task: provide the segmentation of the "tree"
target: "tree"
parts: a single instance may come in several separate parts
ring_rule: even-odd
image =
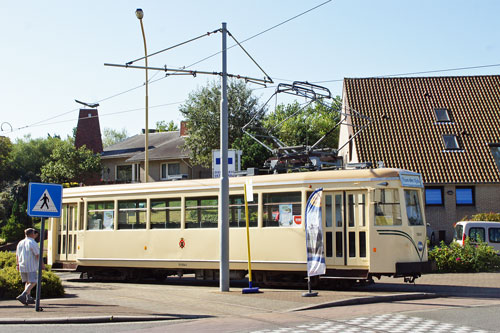
[[[8,162],[8,157],[12,150],[12,144],[9,138],[2,136],[0,136],[0,174],[4,176],[1,177],[1,182],[7,180],[3,177],[7,174]]]
[[[339,119],[339,113],[341,109],[341,99],[338,95],[333,102],[332,107],[336,112],[329,108],[319,103],[307,106],[301,111],[302,106],[297,102],[286,105],[278,105],[275,110],[264,119],[264,127],[284,143],[291,146],[298,145],[312,145],[316,142],[329,131],[334,128]],[[317,148],[338,148],[339,130],[339,126],[334,132],[329,134],[321,143]]]
[[[33,139],[28,135],[21,139],[16,140],[8,159],[8,173],[10,181],[18,179],[24,182],[40,182],[40,173],[41,167],[47,163],[54,147],[56,142],[61,140],[58,138],[47,137],[46,139],[39,138],[37,139]]]
[[[212,150],[220,148],[220,83],[211,82],[206,86],[190,94],[187,101],[179,109],[185,118],[189,136],[185,138],[185,147],[190,150],[190,157],[193,163],[208,167],[212,160]],[[254,143],[250,140],[243,139],[242,127],[250,121],[259,112],[258,100],[244,82],[231,80],[228,85],[228,131],[229,147],[243,150],[246,162],[245,167],[262,165],[249,165],[261,160],[265,160],[268,155],[264,150],[256,149],[251,149],[248,145],[255,148]],[[261,117],[257,116],[256,122],[259,123]]]
[[[162,132],[177,131],[179,130],[178,126],[173,122],[175,121],[171,121],[168,123],[162,120],[163,121],[157,121],[156,124],[156,129],[158,132]]]
[[[83,146],[77,149],[74,146],[69,140],[65,141],[60,140],[56,144],[50,156],[50,161],[41,168],[41,178],[43,182],[65,183],[68,182],[84,182],[100,172],[102,168],[99,156],[94,154],[91,150]]]
[[[109,128],[104,128],[103,131],[103,140],[102,138],[103,147],[107,147],[122,141],[128,137],[128,134],[126,129],[124,128],[120,131]]]

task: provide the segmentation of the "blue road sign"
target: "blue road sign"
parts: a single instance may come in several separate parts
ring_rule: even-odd
[[[28,206],[28,215],[34,217],[60,217],[62,209],[62,185],[58,184],[38,183],[29,183]]]

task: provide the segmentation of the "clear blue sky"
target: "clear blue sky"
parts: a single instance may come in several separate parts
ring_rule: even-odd
[[[229,31],[241,41],[319,4],[324,0],[298,1],[293,0],[217,1],[56,1],[42,2],[34,1],[3,1],[4,14],[0,20],[1,64],[0,86],[1,102],[0,123],[9,122],[14,129],[14,133],[6,123],[0,133],[14,139],[29,134],[36,138],[49,134],[69,135],[76,126],[79,106],[74,99],[90,102],[98,101],[144,84],[144,70],[104,67],[104,63],[124,63],[142,56],[144,52],[139,22],[135,15],[135,8],[142,8],[149,54],[159,50],[221,27],[221,22],[227,22]],[[398,0],[334,0],[321,7],[245,43],[245,47],[271,77],[280,79],[318,81],[342,79],[346,77],[364,77],[493,64],[500,64],[500,1],[492,0],[465,1],[445,0],[402,1]],[[150,129],[160,120],[180,122],[179,104],[164,105],[184,101],[189,93],[217,78],[200,75],[196,77],[173,76],[150,84]],[[137,134],[144,126],[144,87],[101,102],[99,109],[101,128],[126,129],[130,135]],[[189,65],[221,49],[221,34],[216,34],[181,48],[150,58],[150,66],[180,67]],[[228,72],[241,75],[261,76],[257,68],[235,47],[228,51]],[[468,75],[499,74],[499,67],[494,67],[421,75]],[[221,71],[221,62],[219,55],[192,67],[197,70]],[[342,82],[323,83],[336,95],[342,95]],[[273,88],[254,90],[263,103],[273,92]],[[164,73],[158,73],[153,80],[163,77]],[[157,73],[150,71],[150,78]]]

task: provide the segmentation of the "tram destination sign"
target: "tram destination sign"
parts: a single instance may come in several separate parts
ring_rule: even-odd
[[[29,183],[28,202],[28,215],[34,217],[60,217],[62,209],[62,185],[58,184],[38,183]]]
[[[407,173],[401,173],[400,175],[400,179],[403,187],[418,187],[423,188],[423,185],[421,175],[416,173],[411,173],[413,174]]]

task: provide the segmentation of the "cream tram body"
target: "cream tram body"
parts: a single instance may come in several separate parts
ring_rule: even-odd
[[[379,275],[418,277],[427,263],[427,255],[421,178],[419,174],[397,169],[365,169],[361,170],[343,170],[256,176],[252,177],[254,201],[249,203],[251,221],[250,234],[253,271],[257,280],[265,280],[278,273],[281,279],[291,272],[306,275],[305,226],[305,209],[308,196],[317,188],[323,188],[322,210],[323,241],[327,271],[326,276],[367,279]],[[94,274],[100,270],[113,269],[122,274],[140,270],[170,274],[193,272],[199,277],[217,277],[219,265],[219,228],[217,214],[219,186],[219,179],[182,180],[182,181],[93,186],[63,189],[63,214],[61,219],[52,219],[49,234],[48,260],[50,264],[76,263],[78,270]],[[246,274],[247,262],[246,234],[243,199],[243,186],[249,177],[230,178],[230,271],[241,277]]]

